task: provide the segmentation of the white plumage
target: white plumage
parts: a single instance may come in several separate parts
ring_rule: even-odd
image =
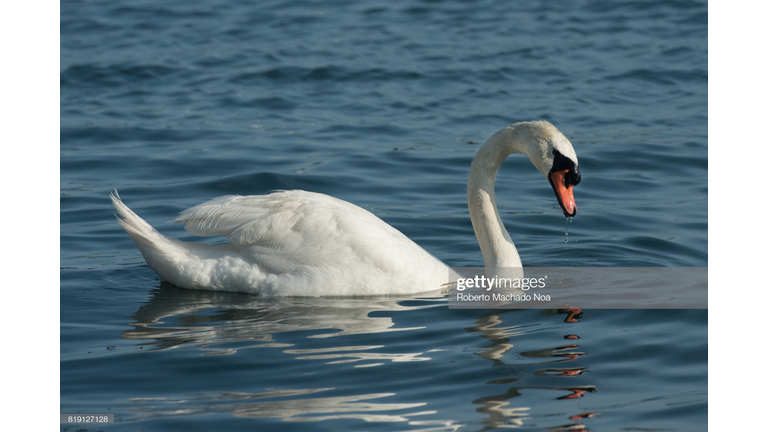
[[[227,236],[229,244],[215,245],[181,241],[162,235],[129,209],[116,193],[110,197],[121,218],[117,219],[141,252],[149,266],[164,280],[183,288],[243,292],[269,296],[351,296],[407,294],[440,290],[450,279],[450,269],[401,233],[368,211],[349,203],[326,195],[292,189],[259,196],[223,196],[183,211],[173,222],[185,223],[187,231],[199,236]],[[472,222],[488,267],[521,267],[517,252],[497,212],[493,190],[496,173],[501,163],[510,153],[525,153],[546,177],[553,167],[553,149],[560,151],[576,166],[575,154],[568,140],[547,122],[531,122],[512,125],[495,134],[479,151],[470,171],[468,198]]]
[[[141,251],[146,261],[161,278],[183,288],[248,292],[272,296],[374,295],[434,291],[448,281],[449,268],[417,245],[400,232],[362,208],[326,195],[298,190],[277,192],[261,196],[226,196],[217,198],[184,211],[173,222],[185,222],[187,231],[200,236],[227,236],[230,244],[214,245],[180,241],[160,234],[129,209],[116,194],[112,196],[113,204],[123,218],[120,222]]]

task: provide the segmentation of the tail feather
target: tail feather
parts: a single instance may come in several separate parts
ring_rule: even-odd
[[[124,204],[115,189],[114,193],[110,193],[111,200],[120,217],[116,217],[119,223],[134,241],[138,238],[147,242],[152,243],[162,238],[162,234],[158,232],[149,224],[137,215]]]
[[[122,201],[116,191],[110,195],[113,204],[119,215],[116,219],[131,238],[149,266],[163,279],[179,286],[189,286],[182,274],[185,262],[189,261],[189,256],[183,242],[163,235],[127,207]]]
[[[130,237],[143,256],[146,262],[162,279],[180,287],[195,289],[220,289],[237,290],[247,292],[252,289],[254,277],[251,272],[252,267],[239,256],[233,253],[230,245],[210,245],[193,242],[185,242],[163,235],[127,207],[116,192],[110,194],[113,204],[118,213],[117,218],[120,224]],[[213,280],[214,275],[231,274],[222,281]]]

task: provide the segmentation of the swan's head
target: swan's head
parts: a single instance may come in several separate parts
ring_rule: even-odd
[[[526,154],[541,173],[547,178],[553,189],[563,212],[566,217],[573,217],[577,211],[572,188],[580,182],[580,174],[576,154],[571,143],[560,131],[547,121],[520,122],[510,126],[513,137],[512,141],[522,145],[520,151]]]

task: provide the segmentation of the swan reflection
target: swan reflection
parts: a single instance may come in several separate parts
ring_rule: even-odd
[[[481,406],[475,411],[488,415],[483,421],[483,430],[522,427],[526,421],[531,420],[531,407],[515,406],[511,401],[522,396],[524,391],[533,390],[543,390],[556,391],[559,395],[555,400],[563,400],[579,398],[596,391],[597,387],[592,385],[576,386],[571,385],[551,386],[517,386],[508,387],[503,393],[477,398],[472,403]],[[523,335],[530,331],[530,325],[503,326],[504,322],[502,315],[513,311],[504,311],[487,314],[478,318],[474,325],[466,328],[469,333],[477,334],[492,343],[483,347],[484,351],[476,353],[479,357],[492,362],[493,367],[504,367],[519,376],[525,374],[518,365],[505,362],[506,355],[516,346],[510,342],[513,337]],[[577,351],[580,345],[574,344],[566,345],[518,353],[525,358],[525,365],[548,365],[580,359],[588,353]],[[588,372],[588,367],[555,368],[551,366],[533,371],[533,376],[562,377],[574,377]],[[566,323],[576,323],[584,314],[578,307],[565,310],[557,310],[544,312],[549,316],[567,313]],[[486,383],[496,388],[500,385],[507,385],[521,382],[519,377],[503,379],[491,380]],[[557,427],[551,430],[583,430],[586,426],[580,422]],[[569,419],[585,419],[596,413],[592,412],[589,416],[572,415]],[[568,334],[563,337],[570,340],[579,339],[578,335]]]
[[[432,361],[437,377],[455,370],[444,359],[467,361],[466,356],[449,347],[439,347],[418,341],[429,331],[447,331],[471,336],[464,342],[474,347],[473,337],[488,341],[473,348],[475,354],[492,368],[501,367],[508,369],[511,377],[487,381],[469,398],[459,391],[455,397],[457,411],[478,405],[470,410],[482,415],[484,428],[519,427],[531,421],[536,406],[521,406],[522,396],[528,389],[554,391],[552,401],[581,397],[597,389],[593,386],[580,386],[558,381],[585,374],[587,366],[563,364],[586,356],[575,343],[576,335],[564,335],[569,341],[558,338],[554,346],[520,352],[512,341],[537,329],[541,324],[508,325],[520,321],[514,310],[491,313],[463,311],[448,320],[470,318],[473,323],[457,333],[446,324],[430,326],[430,317],[445,317],[444,312],[428,314],[427,309],[446,308],[446,298],[263,298],[245,294],[212,292],[180,289],[163,283],[131,317],[130,328],[122,333],[122,338],[139,341],[144,353],[192,347],[202,356],[221,356],[275,349],[294,360],[329,365],[330,369],[310,367],[302,370],[323,376],[278,389],[260,387],[257,391],[206,391],[159,398],[132,398],[130,402],[135,420],[228,413],[238,417],[277,418],[283,421],[302,422],[343,419],[371,422],[402,422],[415,430],[456,430],[465,426],[456,411],[431,408],[442,403],[419,391],[419,380],[412,381],[412,387],[393,387],[404,392],[398,397],[384,382],[370,386],[355,386],[352,395],[343,375],[362,368],[381,368],[400,363]],[[395,338],[410,343],[395,343],[386,333],[415,331],[419,334]],[[531,379],[551,381],[556,386],[532,386],[524,384]],[[520,367],[519,358],[524,358],[527,366],[541,366],[532,372]],[[376,335],[369,338],[330,339],[364,334]],[[305,385],[312,382],[324,384],[320,386]],[[464,385],[448,383],[449,388]],[[264,358],[277,359],[273,354]],[[568,412],[572,416],[581,412]]]
[[[320,388],[285,391],[274,391],[251,394],[235,392],[219,393],[208,393],[182,398],[162,398],[163,406],[155,406],[159,400],[150,398],[136,398],[129,400],[138,408],[137,412],[140,417],[164,417],[176,415],[188,416],[214,414],[225,412],[240,417],[267,418],[280,418],[287,421],[300,421],[304,422],[337,419],[359,419],[371,422],[398,422],[409,421],[410,417],[435,414],[435,411],[419,411],[402,414],[381,414],[385,411],[395,411],[422,407],[427,403],[379,403],[372,400],[393,396],[395,393],[384,393],[336,397],[313,397],[297,399],[257,401],[261,399],[276,399],[314,394],[330,391],[334,388]],[[180,409],[173,409],[174,405],[184,407]]]
[[[298,360],[312,360],[332,364],[354,363],[353,367],[374,367],[400,362],[427,361],[431,359],[425,352],[378,352],[386,345],[345,345],[317,348],[309,340],[306,347],[280,341],[280,333],[304,331],[307,339],[322,339],[353,335],[411,331],[425,328],[397,326],[391,317],[380,313],[416,311],[445,305],[444,298],[265,298],[244,294],[185,290],[163,283],[150,300],[132,316],[131,329],[122,333],[122,338],[143,341],[145,352],[191,347],[197,348],[202,356],[235,354],[242,349],[276,348]],[[422,409],[428,402],[396,403],[386,401],[396,393],[381,392],[339,396],[334,387],[318,388],[287,389],[253,393],[233,392],[206,392],[175,398],[134,398],[130,400],[137,420],[175,416],[209,415],[224,412],[240,417],[279,418],[284,421],[303,422],[337,419],[357,419],[369,422],[405,422],[421,430],[453,431],[461,427],[455,420],[424,419],[438,411]]]
[[[275,342],[274,334],[298,331],[317,331],[306,338],[326,338],[360,334],[418,330],[425,327],[397,327],[390,316],[370,316],[376,312],[412,311],[440,306],[446,302],[442,298],[408,299],[409,305],[404,305],[403,298],[267,298],[247,294],[185,290],[162,282],[160,289],[155,291],[150,301],[144,305],[131,317],[135,321],[128,325],[135,327],[122,333],[124,339],[151,340],[152,350],[174,349],[183,346],[196,346],[204,351],[203,355],[220,354],[234,354],[238,349],[255,348],[289,348],[295,344]],[[379,345],[329,348],[325,350],[289,350],[285,353],[305,355],[298,358],[340,358],[331,351],[369,350],[383,347]],[[389,354],[385,356],[394,361],[413,361],[430,360],[419,353],[409,353],[400,356]],[[215,348],[209,347],[239,342],[257,342],[257,344],[237,347]],[[383,358],[360,352],[360,360]]]

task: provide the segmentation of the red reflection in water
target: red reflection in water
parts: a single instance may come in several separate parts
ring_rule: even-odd
[[[558,309],[556,314],[569,314],[564,321],[570,323],[575,323],[579,321],[583,316],[583,312],[581,308],[577,307],[573,307],[565,309]]]
[[[587,368],[575,368],[571,369],[546,369],[545,371],[548,375],[563,376],[576,376],[585,373]]]
[[[570,417],[569,418],[573,420],[581,420],[586,418],[590,418],[597,414],[599,414],[599,412],[587,412],[580,414],[574,415]]]
[[[577,399],[582,397],[588,392],[593,392],[597,389],[593,388],[569,388],[566,390],[568,390],[574,393],[568,395],[557,398],[558,400],[569,399]]]

